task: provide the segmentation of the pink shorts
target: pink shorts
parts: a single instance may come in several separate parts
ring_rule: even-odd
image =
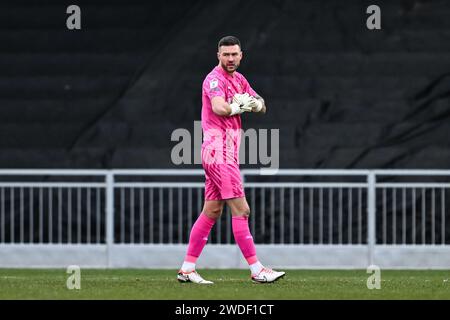
[[[205,171],[205,200],[221,200],[244,197],[245,195],[238,161],[227,161],[223,163],[214,163],[214,161],[207,161],[215,151],[202,148],[202,165]]]

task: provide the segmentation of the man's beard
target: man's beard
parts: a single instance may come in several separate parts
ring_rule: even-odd
[[[237,70],[239,66],[239,64],[233,64],[231,70],[230,70],[228,65],[222,63],[221,66],[222,64],[222,68],[228,72],[232,72]]]

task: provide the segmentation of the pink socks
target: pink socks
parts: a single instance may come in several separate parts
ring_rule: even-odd
[[[207,242],[209,234],[211,230],[215,223],[215,220],[208,217],[203,213],[201,213],[194,224],[192,228],[190,233],[189,244],[185,260],[191,268],[195,268],[195,263],[202,251]],[[184,270],[182,267],[183,271],[187,271],[189,270]]]
[[[207,242],[209,234],[216,221],[208,217],[203,213],[201,213],[191,229],[187,254],[182,265],[181,270],[184,272],[190,272],[194,270],[196,262]],[[252,274],[257,274],[262,270],[263,266],[259,261],[256,255],[256,250],[252,235],[251,235],[248,223],[248,218],[244,216],[232,216],[232,228],[235,240],[250,267]]]
[[[247,261],[249,265],[255,264],[258,260],[254,243],[253,238],[250,232],[248,222],[248,218],[244,216],[232,216],[232,227],[235,240],[239,247],[243,255]]]

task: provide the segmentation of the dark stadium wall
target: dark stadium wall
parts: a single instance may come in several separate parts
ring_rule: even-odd
[[[450,168],[449,112],[450,94],[450,7],[447,1],[376,1],[381,8],[382,30],[368,30],[366,25],[368,1],[304,1],[292,0],[242,1],[234,0],[224,2],[171,0],[156,2],[138,1],[80,2],[82,30],[68,30],[65,25],[67,4],[47,0],[33,6],[20,1],[2,5],[0,12],[0,43],[1,49],[0,168],[201,168],[198,164],[173,165],[170,153],[176,142],[171,141],[171,132],[184,127],[193,133],[194,121],[200,121],[201,101],[201,84],[205,76],[216,64],[217,41],[222,36],[232,34],[240,38],[243,44],[244,58],[240,69],[258,93],[266,99],[268,110],[267,115],[244,114],[243,119],[244,129],[280,129],[280,166],[287,168]]]

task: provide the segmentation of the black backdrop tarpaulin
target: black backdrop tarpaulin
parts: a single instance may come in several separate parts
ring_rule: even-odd
[[[367,30],[366,25],[368,1],[258,1],[254,0],[221,2],[169,0],[157,2],[139,1],[78,2],[82,13],[82,29],[71,31],[66,28],[66,4],[59,1],[44,1],[34,4],[19,1],[1,5],[0,16],[0,73],[0,168],[176,168],[171,159],[171,150],[176,143],[171,140],[171,133],[179,127],[193,132],[194,121],[200,121],[202,80],[216,63],[216,45],[221,36],[232,34],[241,38],[244,56],[240,70],[267,102],[268,112],[263,116],[248,114],[243,116],[244,129],[280,129],[280,166],[288,168],[450,168],[449,121],[450,117],[450,4],[446,1],[376,1],[381,9],[381,30]],[[200,167],[188,164],[179,167]]]

